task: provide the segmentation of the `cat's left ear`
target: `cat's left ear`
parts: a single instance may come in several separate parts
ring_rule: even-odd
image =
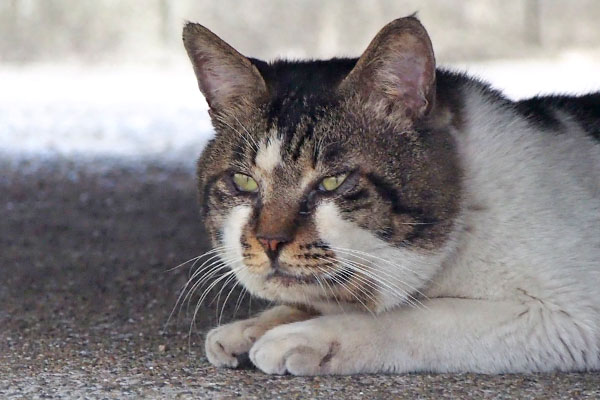
[[[255,102],[267,94],[266,84],[260,73],[250,60],[241,54],[216,35],[202,25],[194,23],[187,23],[183,30],[183,42],[194,68],[200,89],[213,112],[219,112],[227,109],[244,107],[248,102]]]
[[[341,83],[339,89],[344,95],[358,94],[362,100],[377,107],[383,106],[388,111],[401,110],[410,120],[416,120],[424,116],[431,110],[435,97],[435,60],[432,45],[426,30],[416,17],[411,17],[396,19],[387,25],[379,32],[359,59],[355,67]]]

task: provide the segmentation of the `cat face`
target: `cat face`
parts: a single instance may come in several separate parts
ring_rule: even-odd
[[[452,230],[460,195],[460,175],[451,134],[432,117],[435,97],[435,65],[428,36],[415,18],[394,21],[380,32],[359,60],[336,59],[328,61],[266,63],[244,57],[203,27],[189,23],[184,30],[184,41],[198,77],[199,85],[207,99],[216,135],[199,160],[198,171],[203,218],[216,248],[242,284],[254,294],[267,299],[318,307],[366,308],[374,313],[404,302],[416,302],[420,288],[436,271],[441,253]]]

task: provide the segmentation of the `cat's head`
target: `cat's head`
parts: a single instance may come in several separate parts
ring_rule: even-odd
[[[427,33],[418,20],[410,17],[393,21],[381,30],[359,59],[334,59],[326,61],[277,61],[269,63],[245,57],[201,25],[190,23],[184,28],[183,38],[217,134],[202,153],[198,168],[202,214],[220,258],[253,294],[275,301],[306,304],[322,308],[329,304],[379,311],[414,299],[423,285],[439,267],[439,255],[448,240],[458,210],[460,174],[451,136],[432,115],[436,105],[436,71],[432,47]]]

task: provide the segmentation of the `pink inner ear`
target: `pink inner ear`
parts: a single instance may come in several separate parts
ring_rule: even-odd
[[[239,78],[240,74],[235,73],[229,68],[223,68],[215,70],[214,68],[209,68],[204,78],[204,83],[208,92],[211,94],[208,97],[219,100],[217,99],[229,99],[235,96],[236,91],[239,92],[243,83]]]
[[[348,76],[340,87],[343,92],[350,93],[357,92],[362,94],[367,102],[378,104],[382,102],[393,109],[401,109],[409,119],[414,120],[422,117],[428,112],[434,102],[435,90],[435,60],[431,43],[424,27],[414,18],[408,17],[393,21],[381,30],[372,41]]]
[[[406,108],[410,109],[414,114],[420,114],[425,111],[428,105],[428,101],[426,98],[426,93],[429,89],[426,87],[429,83],[427,77],[431,68],[427,58],[422,57],[418,54],[412,54],[399,54],[392,60],[388,61],[384,67],[387,71],[384,74],[395,76],[393,82],[389,82],[394,86],[387,88],[392,96],[401,98]]]
[[[210,58],[207,56],[197,58],[202,62],[198,62],[199,81],[202,91],[211,107],[228,104],[240,97],[258,92],[261,87],[256,77],[249,68],[243,65],[239,65],[217,58]]]
[[[212,110],[238,106],[241,98],[257,98],[263,95],[267,89],[260,74],[250,61],[203,26],[196,24],[188,23],[184,29],[184,44],[192,62],[198,81],[199,86]]]

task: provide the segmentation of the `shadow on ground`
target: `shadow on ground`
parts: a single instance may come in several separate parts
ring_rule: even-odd
[[[84,396],[95,398],[157,397],[164,398],[376,398],[381,397],[406,398],[600,398],[600,374],[515,375],[503,376],[414,374],[397,376],[321,377],[314,378],[272,377],[251,369],[236,371],[215,369],[207,364],[202,345],[204,332],[215,324],[220,307],[214,303],[199,308],[194,329],[190,332],[191,314],[184,309],[165,330],[165,324],[189,273],[188,265],[172,271],[167,270],[206,251],[208,247],[197,210],[194,176],[188,169],[146,163],[126,164],[112,160],[77,161],[55,160],[51,161],[5,161],[0,164],[0,398],[72,398]],[[245,298],[239,303],[237,288],[224,310],[224,321],[230,320],[235,310],[241,318],[263,306]]]

